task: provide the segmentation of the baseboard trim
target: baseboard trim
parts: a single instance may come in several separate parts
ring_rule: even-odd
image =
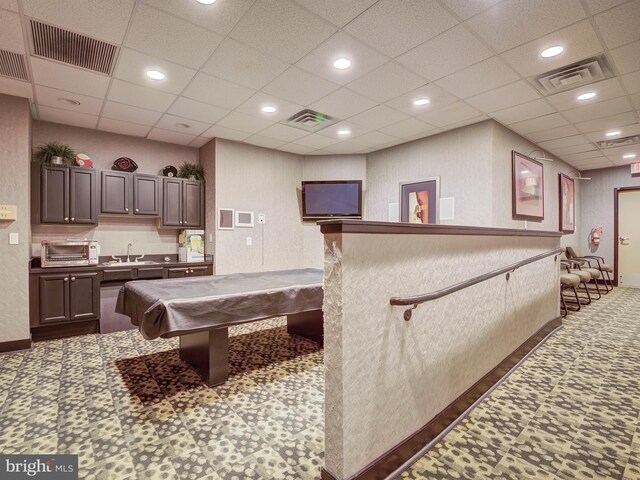
[[[351,476],[348,480],[384,480],[402,466],[445,430],[479,399],[503,378],[515,366],[528,354],[534,349],[551,333],[562,326],[562,317],[556,317],[548,322],[492,370],[453,402],[426,425],[392,449],[381,456],[355,475]],[[321,472],[321,480],[341,480],[322,467]]]
[[[4,342],[0,342],[0,353],[7,353],[22,350],[26,350],[30,349],[32,344],[31,339],[23,339],[21,340],[17,340]]]

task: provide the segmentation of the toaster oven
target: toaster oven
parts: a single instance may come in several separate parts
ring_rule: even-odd
[[[94,240],[79,240],[51,241],[43,240],[41,243],[41,267],[58,267],[81,266],[97,265],[99,260],[98,242]]]

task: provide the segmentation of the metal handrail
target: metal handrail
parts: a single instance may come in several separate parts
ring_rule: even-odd
[[[405,321],[411,320],[412,310],[416,309],[418,305],[433,300],[438,299],[471,286],[500,275],[506,273],[506,280],[509,280],[511,273],[523,266],[554,255],[557,257],[564,252],[564,248],[559,248],[540,254],[507,266],[476,277],[471,279],[430,293],[408,297],[392,297],[390,300],[390,305],[395,306],[401,306],[414,305],[403,313]]]

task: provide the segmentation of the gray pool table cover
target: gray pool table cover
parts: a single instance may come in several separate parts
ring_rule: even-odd
[[[116,307],[117,312],[130,317],[133,324],[138,326],[143,338],[171,337],[217,327],[223,327],[261,319],[322,309],[323,297],[323,271],[318,269],[298,269],[292,270],[195,277],[189,278],[135,281],[127,282],[120,290]]]

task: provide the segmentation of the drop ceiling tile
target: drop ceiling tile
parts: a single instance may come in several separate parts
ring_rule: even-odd
[[[85,114],[98,116],[102,108],[103,99],[71,93],[60,90],[42,86],[36,85],[35,89],[38,104]],[[67,105],[59,101],[60,98],[74,100],[81,103],[78,105]]]
[[[317,134],[311,134],[296,140],[294,143],[303,146],[316,149],[322,148],[341,141],[335,138],[321,135]]]
[[[17,1],[18,0],[0,0],[0,8],[7,10],[10,10],[18,13],[19,9]]]
[[[506,109],[491,113],[491,117],[503,124],[508,125],[541,116],[553,113],[555,112],[554,108],[549,105],[545,100],[539,99]]]
[[[455,103],[437,110],[426,112],[423,114],[417,116],[417,118],[437,127],[442,127],[478,117],[482,114],[472,107],[463,102],[459,101]]]
[[[223,35],[227,35],[238,21],[247,11],[256,0],[243,0],[221,1],[206,5],[194,1],[184,2],[178,2],[174,0],[142,0],[143,2],[162,10],[174,16],[181,18],[201,27],[214,31]]]
[[[276,2],[258,1],[237,24],[231,33],[231,37],[249,46],[279,58],[293,64],[337,31],[336,27],[312,14],[305,9],[289,0],[280,0]]]
[[[538,142],[538,146],[544,149],[548,150],[552,150],[555,148],[561,148],[570,146],[583,144],[589,142],[588,138],[583,135],[573,135],[565,137],[542,142]]]
[[[349,84],[348,88],[358,93],[368,97],[378,102],[385,102],[392,99],[409,92],[427,83],[425,80],[397,63],[391,61],[354,81]]]
[[[188,135],[199,136],[211,127],[211,123],[205,123],[174,115],[168,114],[164,114],[155,126],[165,130],[169,130]],[[189,127],[180,127],[179,124],[189,125]]]
[[[262,89],[265,92],[297,104],[306,105],[314,102],[327,95],[340,87],[336,84],[328,81],[306,72],[296,67],[292,66],[282,74]]]
[[[277,148],[280,150],[285,151],[296,154],[301,155],[305,155],[317,150],[313,147],[309,147],[301,145],[294,143],[287,143]]]
[[[466,99],[467,103],[485,113],[498,111],[541,98],[541,96],[532,88],[528,82],[521,80]]]
[[[604,101],[613,99],[625,95],[617,76],[603,81],[574,89],[546,97],[547,101],[560,111],[565,110],[598,104]],[[594,98],[587,100],[577,100],[578,96],[588,92],[593,92],[597,94]]]
[[[196,73],[196,71],[176,64],[148,56],[126,48],[122,48],[120,53],[113,77],[147,87],[153,88],[171,93],[177,94],[181,93]],[[167,77],[163,80],[153,80],[146,75],[147,69],[155,69],[163,72]]]
[[[381,0],[345,27],[345,31],[353,35],[369,45],[390,56],[395,57],[409,50],[457,24],[457,20],[434,0]]]
[[[343,141],[323,148],[324,151],[330,154],[342,154],[361,153],[369,149],[357,144],[347,141]]]
[[[104,106],[102,116],[107,118],[148,126],[153,126],[159,119],[162,115],[162,113],[110,101],[107,101]]]
[[[296,2],[309,10],[331,22],[337,26],[342,27],[348,23],[376,2],[378,0],[352,0],[344,2],[337,2],[334,0],[296,0]]]
[[[202,147],[211,141],[211,138],[204,137],[200,136],[202,137],[198,137],[192,141],[189,145],[189,146],[197,148],[201,148]]]
[[[636,145],[624,146],[620,147],[608,148],[603,150],[603,154],[609,159],[615,163],[619,165],[625,165],[636,162],[640,161],[640,145]],[[634,154],[637,156],[634,158],[630,158],[626,159],[622,157],[626,154]]]
[[[607,131],[611,129],[623,127],[637,123],[637,119],[634,112],[626,112],[610,116],[599,118],[592,120],[576,123],[573,125],[582,133],[590,133],[602,130],[603,131]]]
[[[48,61],[34,57],[30,58],[34,84],[37,84],[85,95],[101,98],[105,97],[110,81],[109,77],[78,68],[68,66],[55,62]]]
[[[215,123],[226,115],[231,111],[182,97],[179,97],[167,112],[171,114],[183,117],[188,119],[210,124]]]
[[[467,0],[443,0],[443,2],[460,17],[463,19],[467,19],[503,0],[475,0],[471,1]]]
[[[394,124],[379,129],[380,132],[393,136],[393,137],[405,139],[414,137],[416,135],[429,133],[435,130],[440,130],[431,125],[414,118],[409,118]]]
[[[527,134],[541,130],[545,130],[551,128],[561,127],[568,124],[567,120],[558,113],[554,113],[547,115],[516,123],[510,125],[509,128],[521,134]]]
[[[505,0],[465,22],[493,47],[497,52],[502,52],[574,23],[586,17],[584,10],[579,0],[564,0],[560,3],[556,0],[537,0],[533,2],[529,0]]]
[[[617,138],[621,138],[636,135],[640,135],[640,123],[635,123],[620,127],[616,128],[622,132]],[[585,134],[584,136],[591,142],[596,142],[610,139],[605,134],[608,129],[602,130]]]
[[[597,150],[592,150],[594,151],[590,151],[572,154],[567,154],[563,156],[563,160],[570,162],[583,160],[592,159],[596,158],[603,159],[604,157],[601,152]]]
[[[589,143],[584,143],[584,144],[568,146],[564,147],[560,147],[553,150],[553,154],[557,156],[561,157],[568,154],[573,154],[585,152],[592,151],[596,150],[596,148],[593,144]]]
[[[274,139],[281,140],[284,142],[291,142],[301,138],[309,134],[307,131],[285,125],[279,124],[275,124],[259,132],[261,136],[269,137]]]
[[[134,0],[111,0],[107,2],[103,0],[59,0],[53,1],[31,0],[22,0],[23,11],[26,16],[38,19],[98,39],[117,44],[121,44],[123,40],[134,5]]]
[[[339,84],[344,85],[380,66],[390,59],[343,32],[338,32],[325,42],[298,61],[297,66],[313,74]],[[343,70],[337,69],[332,65],[337,58],[348,58],[352,63],[350,67]]]
[[[40,120],[87,128],[95,128],[99,117],[95,116],[73,112],[56,108],[40,105],[42,106],[38,106],[39,116]]]
[[[207,75],[202,73],[198,73],[182,95],[189,98],[230,110],[236,108],[254,94],[255,90],[232,83],[225,80]]]
[[[640,93],[637,93],[630,95],[630,97],[633,107],[640,110]]]
[[[151,129],[151,127],[113,119],[103,117],[99,120],[97,129],[101,130],[130,136],[146,137]]]
[[[635,72],[621,76],[621,80],[627,92],[631,94],[640,92],[640,70]]]
[[[580,134],[574,125],[567,125],[562,127],[556,128],[552,128],[530,133],[525,135],[528,139],[535,143],[566,137],[572,135]]]
[[[599,14],[594,17],[594,21],[602,36],[608,48],[613,48],[627,44],[634,41],[640,40],[640,4],[637,0],[628,2]]]
[[[29,98],[33,98],[33,88],[31,83],[12,79],[4,77],[0,77],[0,93],[20,97]]]
[[[496,88],[518,80],[520,78],[496,56],[488,59],[443,78],[435,82],[438,86],[451,93],[461,98],[467,98]]]
[[[262,147],[274,149],[286,143],[281,140],[263,136],[259,135],[253,135],[244,140],[243,142]]]
[[[134,13],[126,40],[125,45],[146,54],[192,68],[199,69],[205,62],[224,38],[218,34],[194,25],[155,9],[142,4],[138,4]]]
[[[399,138],[377,131],[372,131],[357,137],[353,137],[350,142],[368,147],[378,147],[382,145],[397,141]]]
[[[585,20],[564,28],[502,53],[501,57],[520,74],[525,77],[537,75],[556,69],[595,55],[600,53],[604,50],[589,20]],[[564,51],[556,57],[546,58],[541,57],[540,52],[552,45],[560,45],[564,47]]]
[[[214,125],[201,136],[212,138],[222,138],[230,140],[241,141],[249,137],[251,134],[249,133],[223,127],[218,125]]]
[[[379,105],[349,118],[349,122],[357,124],[368,128],[369,129],[378,129],[398,122],[409,118],[407,115],[383,105]]]
[[[398,57],[396,61],[426,78],[433,81],[475,64],[492,56],[491,51],[482,44],[475,35],[462,25],[458,25]]]
[[[366,126],[356,124],[350,121],[343,121],[320,130],[320,131],[316,134],[334,139],[338,142],[346,141],[347,139],[364,134],[372,130],[372,128],[364,127]],[[337,131],[347,129],[351,131],[351,135],[344,136],[338,135]],[[301,143],[306,137],[295,142],[296,143]],[[335,141],[320,148],[324,149]]]
[[[345,119],[376,106],[375,102],[352,91],[346,88],[341,88],[309,106],[310,108],[331,116],[338,119]]]
[[[109,92],[108,99],[116,102],[151,110],[164,112],[171,104],[175,100],[176,96],[165,92],[124,82],[123,81],[114,79]]]
[[[587,5],[590,13],[594,15],[603,11],[607,10],[627,1],[629,0],[586,0]]]
[[[254,89],[259,89],[274,79],[288,68],[289,64],[276,58],[246,46],[233,39],[228,38],[218,47],[210,59],[203,68],[204,72],[240,85]]]
[[[304,109],[304,107],[262,92],[257,92],[250,98],[236,109],[239,112],[259,117],[271,121],[278,122],[288,118],[294,114]],[[270,113],[266,113],[261,110],[262,106],[274,106],[277,108],[276,112]]]
[[[636,42],[631,44],[612,50],[610,54],[618,68],[620,74],[626,74],[640,70],[640,55],[637,54],[640,50],[640,42]]]
[[[197,137],[194,135],[190,135],[167,130],[162,129],[158,128],[153,128],[147,136],[148,139],[160,141],[174,144],[187,145],[193,141]]]
[[[458,98],[445,91],[439,87],[433,84],[428,84],[386,102],[384,104],[409,115],[414,116],[432,110],[438,109],[456,102]],[[415,100],[427,98],[430,102],[425,105],[417,106],[413,103]]]
[[[235,111],[234,111],[217,123],[218,126],[224,127],[249,133],[256,133],[268,127],[273,124],[273,122],[253,116],[248,115]]]
[[[469,118],[452,124],[446,125],[445,130],[451,130],[478,123],[482,122],[489,119],[489,117],[485,115],[480,115],[478,116]]]
[[[578,122],[587,121],[599,118],[626,112],[634,110],[628,98],[625,96],[609,100],[599,102],[564,111],[563,114],[569,121],[574,123]]]
[[[608,158],[602,157],[598,158],[588,159],[583,161],[571,160],[566,160],[571,164],[581,171],[586,171],[610,167],[615,165]]]
[[[25,53],[25,48],[22,30],[20,15],[16,13],[0,10],[0,49],[2,49],[17,53]]]

